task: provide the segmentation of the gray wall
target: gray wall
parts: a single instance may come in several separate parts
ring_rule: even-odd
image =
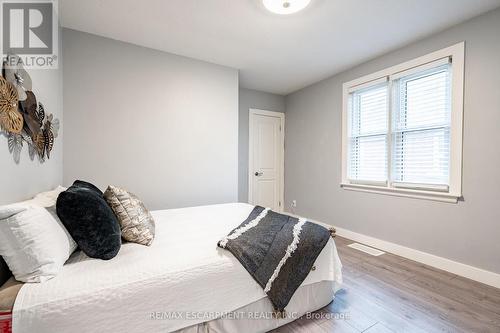
[[[51,154],[51,158],[41,165],[37,158],[32,162],[29,157],[27,144],[25,144],[21,155],[21,160],[19,164],[15,164],[12,155],[8,149],[7,137],[0,133],[0,205],[14,202],[31,198],[36,194],[43,191],[51,190],[62,183],[63,143],[63,137],[64,123],[63,119],[62,68],[62,62],[59,60],[59,69],[55,70],[28,70],[33,82],[33,90],[38,100],[44,104],[47,113],[51,113],[60,120],[61,125],[58,138],[56,138],[54,147]]]
[[[248,150],[249,146],[249,109],[252,108],[280,112],[285,112],[285,98],[284,96],[248,89],[240,88],[239,93],[239,170],[238,174],[239,182],[239,189],[238,200],[241,202],[248,202],[248,158],[249,154]]]
[[[399,244],[467,264],[500,273],[500,198],[500,10],[496,10],[426,39],[361,65],[287,96],[286,105],[285,199],[288,206],[293,199],[297,200],[296,213],[367,235]],[[341,133],[342,83],[445,47],[466,40],[466,61],[463,163],[463,193],[465,201],[453,204],[349,191],[340,188],[341,174]]]
[[[148,49],[72,30],[63,29],[65,138],[64,153],[64,184],[69,185],[74,179],[83,179],[93,182],[103,189],[109,184],[121,186],[135,193],[144,200],[149,209],[158,209],[237,201],[238,185],[238,70]]]

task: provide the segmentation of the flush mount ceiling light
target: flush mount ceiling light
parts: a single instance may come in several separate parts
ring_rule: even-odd
[[[276,14],[284,15],[291,14],[295,13],[307,7],[312,0],[263,0],[263,4],[266,9]]]

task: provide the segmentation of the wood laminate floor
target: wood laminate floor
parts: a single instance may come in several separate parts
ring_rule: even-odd
[[[372,256],[346,246],[353,242],[342,237],[336,237],[336,242],[343,265],[344,286],[337,294],[334,302],[313,314],[313,318],[304,317],[277,329],[273,332],[311,332],[360,333],[417,332],[421,333],[444,332],[489,332],[500,333],[500,289],[495,288],[388,253],[378,257]]]

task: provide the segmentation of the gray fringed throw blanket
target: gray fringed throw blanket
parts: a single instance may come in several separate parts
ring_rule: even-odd
[[[330,238],[330,231],[322,226],[309,222],[304,219],[299,219],[271,211],[260,206],[256,206],[245,221],[232,231],[218,243],[219,247],[229,250],[259,284],[268,296],[278,316],[283,314],[285,308],[293,295],[310,272],[316,259]]]

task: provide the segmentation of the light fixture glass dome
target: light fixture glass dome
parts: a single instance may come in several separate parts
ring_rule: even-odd
[[[311,0],[263,0],[263,4],[266,9],[274,13],[283,15],[295,13],[303,9],[308,6]]]

